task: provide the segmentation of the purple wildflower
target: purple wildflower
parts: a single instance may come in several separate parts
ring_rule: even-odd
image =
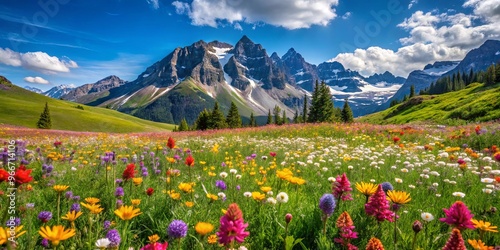
[[[187,235],[188,227],[187,225],[184,221],[180,220],[175,220],[170,223],[170,224],[167,231],[169,236],[173,238],[182,238],[186,236]]]

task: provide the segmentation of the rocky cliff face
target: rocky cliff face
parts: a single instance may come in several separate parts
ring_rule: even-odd
[[[111,89],[116,88],[126,83],[127,82],[116,76],[112,75],[107,77],[100,80],[95,83],[85,84],[79,87],[73,89],[67,93],[62,96],[63,99],[78,102],[85,103],[98,97],[102,95]]]
[[[297,53],[294,48],[290,48],[281,59],[283,63],[285,72],[291,82],[295,84],[308,91],[313,91],[315,82],[320,79],[316,65],[311,64],[305,61],[301,54]]]

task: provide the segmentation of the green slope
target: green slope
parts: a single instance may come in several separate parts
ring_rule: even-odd
[[[357,121],[379,124],[400,124],[412,122],[428,121],[438,123],[456,123],[457,121],[488,121],[500,118],[500,84],[486,87],[483,84],[475,83],[470,85],[465,89],[459,91],[451,92],[439,95],[430,95],[416,96],[405,102],[380,112],[358,118]]]
[[[76,108],[79,104],[55,99],[31,92],[14,85],[4,78],[0,76],[0,103],[2,103],[0,110],[0,123],[28,127],[34,129],[46,102],[48,103],[50,111],[52,123],[52,129],[79,131],[108,132],[139,132],[162,131],[172,130],[174,126],[169,124],[153,122],[144,120],[112,110],[103,108],[80,105],[85,109],[83,110]]]

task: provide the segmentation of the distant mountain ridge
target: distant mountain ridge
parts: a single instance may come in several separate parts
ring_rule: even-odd
[[[458,67],[460,62],[438,62],[428,65],[422,70],[413,71],[407,78],[393,76],[391,72],[364,77],[357,72],[347,69],[339,62],[329,61],[316,65],[308,63],[295,49],[291,48],[281,57],[275,52],[269,55],[263,46],[252,41],[244,35],[234,46],[220,41],[206,42],[201,40],[185,47],[178,47],[162,59],[148,67],[134,81],[126,82],[115,78],[106,83],[98,83],[99,88],[89,85],[65,94],[64,98],[90,105],[108,107],[146,119],[171,123],[179,123],[182,118],[186,118],[191,125],[202,110],[212,108],[215,101],[219,102],[222,110],[228,111],[231,100],[235,102],[242,116],[247,117],[252,113],[256,116],[267,116],[268,112],[278,106],[290,117],[303,108],[304,96],[311,95],[316,81],[325,81],[330,87],[335,107],[341,107],[347,98],[354,115],[359,116],[387,108],[392,99],[401,99],[408,93],[411,85],[415,85],[417,91],[428,86],[432,81]],[[481,60],[480,56],[482,49],[472,61]],[[493,41],[491,46],[495,48],[498,41]]]

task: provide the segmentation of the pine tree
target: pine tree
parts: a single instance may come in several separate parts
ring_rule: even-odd
[[[282,124],[280,115],[281,111],[281,108],[277,105],[276,104],[273,110],[274,118],[274,124],[276,125],[280,125]]]
[[[294,116],[292,120],[294,124],[300,123],[299,122],[299,115],[298,110],[295,110]]]
[[[272,124],[272,119],[271,110],[269,109],[267,120],[266,124],[268,125]]]
[[[256,122],[253,112],[252,112],[250,116],[249,127],[256,127]]]
[[[319,109],[320,107],[318,101],[320,93],[320,89],[318,81],[316,79],[315,87],[312,94],[311,106],[307,117],[307,122],[318,122],[319,118]]]
[[[187,122],[185,118],[183,118],[180,123],[179,128],[178,126],[178,131],[188,131],[189,129],[188,123]]]
[[[214,107],[210,116],[209,125],[209,129],[222,129],[227,127],[227,126],[223,112],[221,111],[219,107],[218,102],[215,102]]]
[[[412,84],[410,88],[410,93],[409,98],[411,98],[415,96],[415,86]]]
[[[353,121],[353,114],[348,102],[348,100],[346,97],[345,102],[343,108],[341,112],[342,121],[346,123],[352,123]]]
[[[495,69],[496,80],[495,81],[496,83],[500,82],[500,63],[497,63]]]
[[[496,78],[495,66],[494,65],[490,65],[492,66],[488,67],[487,72],[486,70],[485,85],[487,86],[495,84]]]
[[[307,122],[308,112],[308,98],[306,94],[304,97],[304,103],[302,115],[302,122],[305,123]]]
[[[238,109],[234,103],[235,102],[231,102],[231,106],[227,116],[226,119],[227,126],[230,128],[239,128],[243,125],[242,124],[241,118],[239,114]]]
[[[195,122],[195,128],[198,130],[204,130],[209,129],[210,117],[211,116],[210,112],[206,109],[203,110],[203,111],[199,113],[197,120]]]
[[[287,110],[283,109],[283,112],[281,120],[282,124],[286,124],[288,123],[288,119],[286,115],[286,111]]]
[[[331,122],[335,120],[335,109],[331,98],[332,98],[331,94],[330,89],[327,84],[323,81],[320,85],[316,84],[315,91],[314,89],[312,100],[310,111],[309,110],[308,122]]]
[[[48,103],[46,102],[43,112],[41,114],[39,119],[37,123],[37,128],[46,129],[51,129],[52,124],[51,121],[50,111],[49,110]]]

